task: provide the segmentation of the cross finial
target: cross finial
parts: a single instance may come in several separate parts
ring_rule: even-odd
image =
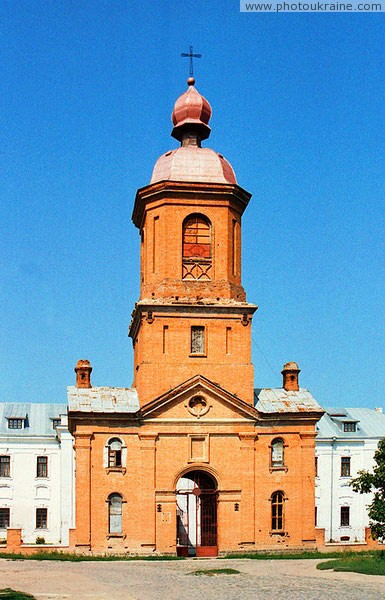
[[[194,54],[193,51],[193,46],[190,46],[189,49],[190,50],[189,53],[181,53],[181,56],[184,57],[189,57],[190,61],[189,72],[190,77],[193,77],[193,58],[201,58],[202,56],[202,54]]]

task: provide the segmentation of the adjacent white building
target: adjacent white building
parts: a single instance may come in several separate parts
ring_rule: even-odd
[[[0,540],[5,540],[7,533],[7,527],[21,528],[23,542],[29,544],[44,539],[44,543],[58,545],[69,545],[69,529],[74,526],[74,470],[73,441],[68,429],[67,404],[0,403]]]
[[[369,524],[367,506],[371,500],[371,494],[361,494],[354,492],[349,483],[361,469],[371,470],[374,464],[373,459],[379,440],[385,436],[385,416],[380,409],[358,408],[329,408],[317,424],[318,434],[316,440],[316,526],[325,529],[325,542],[365,542],[365,529]]]

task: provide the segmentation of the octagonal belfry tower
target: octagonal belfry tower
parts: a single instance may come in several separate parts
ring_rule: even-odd
[[[180,146],[162,155],[156,162],[150,184],[137,191],[132,219],[140,232],[141,248],[140,298],[135,307],[129,332],[134,348],[134,384],[142,406],[195,375],[202,375],[253,406],[253,367],[251,361],[251,318],[257,307],[247,302],[241,279],[241,219],[251,195],[237,184],[235,173],[227,160],[220,154],[209,148],[202,147],[201,142],[210,136],[211,106],[195,87],[195,79],[188,78],[188,90],[177,99],[172,115],[173,128],[172,136],[180,142]]]

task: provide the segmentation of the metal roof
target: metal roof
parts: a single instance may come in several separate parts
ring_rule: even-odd
[[[333,408],[325,408],[326,412],[317,424],[318,435],[317,440],[324,438],[352,439],[369,438],[380,438],[385,436],[385,414],[374,409],[366,408],[345,408],[337,409]],[[345,432],[343,429],[343,422],[356,422],[356,431],[352,432]],[[344,414],[342,418],[334,415],[339,415]]]
[[[301,388],[297,391],[288,391],[282,388],[265,388],[263,389],[255,389],[255,408],[262,413],[293,413],[316,412],[323,412],[322,408],[307,389]]]
[[[133,388],[94,387],[88,388],[78,388],[74,386],[67,387],[68,407],[69,412],[75,412],[120,413],[134,413],[138,411],[140,407],[137,391]]]
[[[0,402],[0,436],[14,437],[37,436],[44,436],[55,437],[56,433],[52,423],[52,419],[58,419],[61,414],[67,414],[67,405],[55,403],[44,404],[36,403],[16,403]],[[24,420],[24,427],[21,429],[8,429],[8,420],[11,418]]]

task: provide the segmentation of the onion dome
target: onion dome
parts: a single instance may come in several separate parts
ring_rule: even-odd
[[[188,90],[179,97],[175,103],[172,115],[172,120],[174,127],[171,135],[178,140],[182,141],[185,134],[194,133],[198,135],[201,140],[208,138],[211,130],[208,125],[212,112],[209,102],[199,93],[195,87],[195,79],[191,77],[187,80],[188,86]]]
[[[166,152],[156,161],[151,180],[151,184],[162,181],[175,181],[213,183],[236,184],[236,176],[229,162],[220,154],[209,148],[201,148],[201,141],[209,136],[211,130],[208,124],[212,113],[209,102],[195,89],[195,79],[191,77],[187,80],[188,90],[177,99],[172,115],[172,120],[174,127],[171,135],[181,142],[181,146],[174,150]]]

